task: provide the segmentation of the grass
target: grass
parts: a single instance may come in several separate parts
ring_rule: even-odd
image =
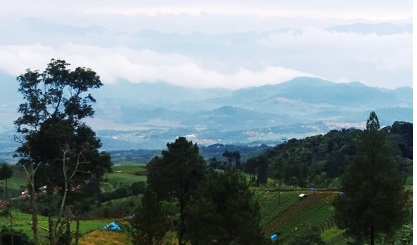
[[[9,196],[20,194],[25,188],[27,184],[27,177],[25,172],[21,166],[17,165],[10,165],[13,171],[13,173],[12,177],[7,180],[7,183],[9,192]],[[4,192],[5,188],[5,180],[1,180],[3,181],[0,181],[0,192],[3,193],[1,196],[0,194],[0,200],[3,200],[4,196],[3,197]]]
[[[106,173],[105,178],[109,184],[115,187],[120,187],[125,185],[129,185],[135,182],[142,181],[146,181],[147,177],[146,176],[147,172],[146,171],[146,166],[145,164],[135,163],[121,163],[113,166],[113,172],[111,173]]]
[[[130,238],[128,234],[122,232],[116,231],[95,230],[85,235],[80,238],[79,243],[81,245],[93,245],[97,244],[106,245],[128,245],[132,244],[131,238]]]
[[[27,214],[15,211],[13,211],[13,229],[18,231],[22,231],[23,233],[27,234],[29,238],[33,238],[32,227],[32,218],[31,214]],[[113,219],[96,219],[92,220],[80,220],[80,234],[87,234],[93,231],[100,230],[104,226],[115,220]],[[47,241],[48,233],[48,222],[47,217],[38,215],[38,225],[39,237],[41,241]],[[0,225],[10,227],[10,221],[8,217],[0,217]],[[75,220],[71,224],[71,230],[75,232]],[[101,242],[96,244],[102,244]],[[87,242],[83,244],[88,244]]]
[[[322,232],[321,237],[322,238],[324,242],[328,243],[333,242],[336,240],[337,240],[344,234],[344,230],[342,230],[336,227],[332,227],[332,228],[326,230]]]

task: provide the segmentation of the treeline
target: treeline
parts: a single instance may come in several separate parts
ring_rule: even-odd
[[[230,144],[215,144],[207,146],[199,145],[200,154],[206,161],[215,159],[223,164],[226,160],[228,162],[227,157],[223,156],[224,152],[239,152],[242,162],[263,152],[271,146],[261,144],[258,146],[234,145]],[[156,156],[160,156],[162,149],[137,149],[133,150],[122,150],[108,151],[111,155],[113,163],[130,162],[135,162],[146,163]]]
[[[304,139],[291,139],[284,143],[275,146],[258,155],[247,160],[243,165],[243,170],[253,176],[254,183],[261,185],[266,184],[268,178],[274,179],[277,185],[288,185],[304,187],[339,187],[338,178],[356,154],[358,150],[357,145],[359,137],[362,131],[358,129],[350,128],[351,129],[333,130],[324,135],[311,136]],[[387,135],[387,139],[391,147],[398,166],[402,172],[408,175],[412,174],[413,144],[412,136],[413,134],[413,124],[406,122],[394,122],[392,126],[389,126],[382,129]]]

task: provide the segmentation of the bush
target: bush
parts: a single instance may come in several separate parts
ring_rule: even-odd
[[[310,229],[306,231],[302,234],[300,234],[294,237],[292,241],[288,244],[293,245],[325,245],[325,243],[322,239],[320,235],[321,235],[319,229],[315,228],[310,228]]]
[[[131,191],[133,195],[143,194],[145,192],[146,186],[146,182],[142,181],[138,181],[140,182],[135,182],[131,184]]]
[[[31,242],[26,234],[20,231],[11,230],[9,229],[3,228],[0,233],[0,238],[1,244],[11,244],[12,234],[13,236],[13,244],[20,245],[31,245],[34,243],[32,242]]]

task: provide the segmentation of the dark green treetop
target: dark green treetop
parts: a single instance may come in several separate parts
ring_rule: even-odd
[[[0,172],[0,180],[5,180],[11,178],[13,175],[13,169],[10,167],[11,166],[5,163],[3,163],[2,165],[1,163]]]
[[[260,225],[260,207],[254,196],[253,192],[249,188],[249,183],[246,179],[246,176],[235,169],[228,167],[224,172],[220,172],[210,169],[205,179],[200,185],[197,191],[193,196],[191,202],[188,206],[188,216],[186,222],[187,232],[187,236],[193,244],[245,244],[250,245],[267,244]]]
[[[150,161],[147,167],[149,171],[148,178],[148,182],[149,188],[157,194],[159,200],[177,200],[179,205],[179,221],[176,228],[179,242],[180,245],[184,244],[184,234],[186,233],[185,222],[187,215],[186,208],[192,195],[198,184],[204,177],[205,162],[201,156],[200,157],[198,146],[189,141],[184,137],[178,137],[174,143],[168,143],[167,146],[168,150],[162,151],[162,157],[156,157]]]
[[[382,234],[389,236],[404,223],[406,215],[405,205],[406,203],[406,196],[404,190],[404,176],[400,173],[398,164],[394,160],[390,152],[391,148],[387,142],[385,132],[380,129],[379,121],[375,112],[372,112],[366,124],[366,129],[362,132],[358,146],[358,153],[354,158],[352,163],[345,171],[341,180],[343,194],[334,201],[336,223],[341,228],[346,229],[347,234],[357,239],[358,242],[367,240],[373,245],[376,237]]]
[[[132,225],[135,230],[133,236],[134,240],[134,244],[146,244],[150,245],[161,244],[164,237],[166,233],[170,227],[170,223],[167,215],[160,202],[158,202],[156,193],[155,193],[149,188],[147,188],[144,194],[140,205],[136,211],[135,216],[132,222]]]
[[[78,67],[74,71],[68,68],[69,64],[62,60],[52,59],[43,72],[28,70],[17,78],[19,85],[18,91],[22,94],[25,101],[17,108],[21,116],[14,122],[20,135],[16,136],[21,145],[16,150],[17,155],[21,157],[20,163],[26,165],[30,164],[38,169],[37,175],[42,177],[37,178],[36,186],[48,184],[63,186],[63,179],[72,177],[70,185],[76,185],[93,176],[100,178],[106,171],[110,170],[111,163],[109,154],[97,151],[101,146],[101,142],[96,136],[94,131],[81,120],[94,115],[94,111],[91,105],[95,100],[90,94],[86,94],[88,90],[98,88],[102,86],[99,76],[91,69]]]

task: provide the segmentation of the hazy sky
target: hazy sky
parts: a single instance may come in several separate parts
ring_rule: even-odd
[[[30,0],[20,1],[0,0],[0,72],[16,76],[25,72],[26,68],[43,70],[51,58],[63,59],[75,66],[85,66],[93,69],[100,75],[104,83],[115,83],[121,80],[133,82],[146,82],[165,81],[174,84],[197,87],[217,87],[238,88],[283,82],[297,76],[315,76],[337,82],[359,81],[367,85],[389,88],[404,86],[412,87],[413,42],[412,27],[412,1],[394,0],[275,0],[263,1],[243,0],[235,1],[213,0],[188,1],[182,0],[149,1],[79,0],[64,1]]]

